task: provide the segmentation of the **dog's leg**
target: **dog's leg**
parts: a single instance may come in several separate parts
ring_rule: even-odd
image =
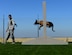
[[[39,29],[40,31],[40,28],[44,25],[40,25]]]

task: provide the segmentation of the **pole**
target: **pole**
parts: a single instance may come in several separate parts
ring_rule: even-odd
[[[39,26],[38,24],[38,29],[37,34],[38,32],[38,39],[39,37]],[[38,22],[39,20],[39,14],[38,16]]]
[[[4,25],[5,27],[4,23],[5,21],[4,18],[4,14],[3,16],[3,44],[4,42],[4,37],[5,39],[4,34],[4,30],[5,32]]]
[[[47,37],[46,32],[46,1],[43,1],[43,22],[44,28],[43,26],[44,30],[44,38],[46,38]]]

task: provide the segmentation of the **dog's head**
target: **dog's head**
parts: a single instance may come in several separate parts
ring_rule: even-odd
[[[37,19],[34,24],[35,25],[39,24]]]

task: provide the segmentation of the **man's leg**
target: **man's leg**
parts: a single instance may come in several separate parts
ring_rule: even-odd
[[[12,39],[14,43],[15,41],[14,34],[12,34]]]
[[[15,42],[14,33],[14,29],[12,32],[12,38],[14,44]]]
[[[6,43],[8,39],[9,39],[10,35],[10,34],[9,32],[8,35],[6,39]]]

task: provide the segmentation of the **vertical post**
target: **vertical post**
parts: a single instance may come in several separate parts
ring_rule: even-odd
[[[37,29],[38,37],[39,39],[39,24],[38,26],[38,31]],[[39,20],[39,14],[38,16],[38,22]]]
[[[4,14],[3,17],[3,44],[4,42],[4,28],[5,24],[4,26],[5,19],[4,21]]]
[[[43,26],[44,30],[44,38],[46,38],[47,37],[46,32],[46,1],[43,1],[43,22],[44,28]]]

